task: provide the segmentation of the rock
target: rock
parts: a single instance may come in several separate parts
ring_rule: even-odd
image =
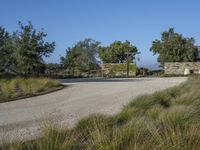
[[[190,73],[190,71],[187,67],[184,71],[184,75],[189,75]]]

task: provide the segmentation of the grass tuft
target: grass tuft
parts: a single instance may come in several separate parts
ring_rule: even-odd
[[[44,92],[52,91],[62,87],[61,83],[58,81],[52,79],[44,78],[16,78],[12,79],[0,79],[0,103],[10,101],[17,99],[23,98],[40,94]]]

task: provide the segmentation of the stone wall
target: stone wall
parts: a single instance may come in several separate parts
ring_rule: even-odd
[[[172,74],[179,75],[183,75],[186,69],[189,69],[190,73],[193,74],[199,74],[200,72],[200,62],[168,62],[164,64],[164,68],[165,74]]]

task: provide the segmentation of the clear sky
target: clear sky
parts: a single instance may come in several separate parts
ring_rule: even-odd
[[[17,27],[17,22],[21,20],[24,24],[31,20],[33,24],[37,29],[43,29],[48,34],[47,41],[56,41],[56,49],[50,58],[46,59],[47,62],[59,62],[59,57],[65,54],[66,48],[71,46],[78,41],[87,38],[92,38],[100,42],[105,46],[116,40],[128,40],[138,48],[141,53],[140,58],[140,62],[137,64],[144,65],[152,65],[157,62],[157,58],[149,51],[152,41],[160,37],[161,32],[166,30],[170,27],[174,27],[176,31],[187,37],[194,37],[198,46],[200,43],[200,0],[1,0],[0,19],[0,25],[6,28],[10,32],[15,31]]]

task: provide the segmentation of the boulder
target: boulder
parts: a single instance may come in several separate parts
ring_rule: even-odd
[[[189,75],[190,74],[190,70],[187,68],[185,68],[184,73],[184,75]]]

